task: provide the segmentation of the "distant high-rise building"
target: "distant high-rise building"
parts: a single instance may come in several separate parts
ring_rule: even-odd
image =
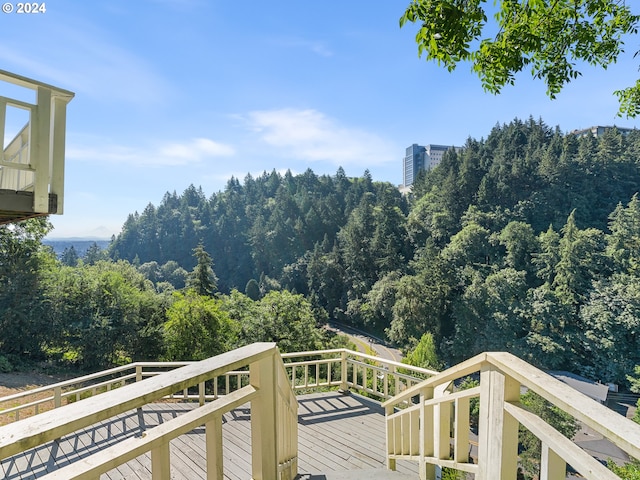
[[[614,128],[618,130],[621,134],[625,136],[636,129],[614,126],[593,126],[586,129],[576,129],[570,133],[576,136],[583,137],[590,134],[596,138],[603,135],[605,132]]]
[[[430,144],[423,146],[414,144],[406,148],[406,154],[403,161],[403,183],[404,187],[408,187],[412,185],[417,177],[418,173],[423,170],[429,170],[435,167],[441,162],[443,154],[450,149],[454,149],[458,153],[463,149],[459,147]]]

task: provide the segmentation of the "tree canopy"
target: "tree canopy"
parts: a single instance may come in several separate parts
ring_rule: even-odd
[[[131,360],[203,358],[254,341],[277,341],[282,351],[311,350],[337,344],[323,328],[327,318],[373,331],[408,351],[410,361],[435,368],[453,364],[486,350],[510,351],[538,367],[567,370],[604,382],[632,383],[628,376],[640,362],[640,200],[640,130],[624,135],[613,129],[596,138],[567,135],[531,118],[495,126],[484,140],[469,139],[461,152],[448,152],[440,164],[420,177],[413,194],[403,197],[396,187],[369,177],[348,178],[341,169],[334,175],[264,173],[260,178],[230,179],[225,190],[206,199],[200,188],[189,187],[182,195],[167,193],[159,206],[149,204],[141,214],[132,214],[106,252],[96,246],[81,259],[68,250],[58,260],[39,242],[49,229],[46,221],[35,219],[14,227],[0,226],[0,370],[25,360],[55,362],[87,369],[103,368]]]
[[[588,64],[605,68],[616,61],[624,49],[624,40],[628,35],[636,34],[640,16],[633,13],[627,2],[616,0],[503,0],[497,3],[497,11],[489,22],[486,0],[413,0],[400,19],[400,27],[410,22],[421,24],[416,36],[419,55],[435,61],[451,71],[462,62],[471,62],[472,70],[479,76],[485,90],[498,94],[504,86],[514,84],[516,73],[529,68],[533,76],[546,84],[548,95],[553,99],[566,84],[581,75],[580,65]],[[615,92],[620,102],[619,115],[635,116],[640,112],[640,79],[636,84]]]
[[[230,294],[232,318],[241,323],[240,342],[259,338],[245,333],[251,331],[294,348],[282,327],[297,328],[292,315],[274,315],[284,304],[290,313],[297,302],[310,302],[309,310],[295,315],[320,323],[326,317],[369,329],[409,350],[417,348],[425,334],[430,334],[437,359],[449,365],[485,350],[508,350],[541,367],[571,370],[599,380],[627,382],[625,375],[640,361],[637,336],[622,333],[634,324],[639,299],[634,283],[640,273],[640,244],[638,186],[640,182],[640,132],[621,133],[613,129],[596,138],[571,136],[531,118],[494,126],[484,140],[469,139],[461,152],[447,152],[440,164],[420,177],[412,195],[404,197],[389,183],[373,181],[369,174],[349,179],[340,169],[335,176],[317,176],[310,170],[298,175],[271,173],[229,181],[225,190],[206,199],[200,189],[191,186],[181,195],[167,193],[158,208],[150,204],[142,214],[133,214],[109,249],[111,257],[143,262],[138,268],[160,291],[183,288],[186,271],[205,266],[209,273],[213,258],[219,286],[214,296]],[[199,245],[202,260],[188,254]],[[187,286],[194,286],[194,272],[187,279]],[[273,293],[282,292],[276,303]]]

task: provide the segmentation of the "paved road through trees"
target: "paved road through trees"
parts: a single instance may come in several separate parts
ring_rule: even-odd
[[[358,350],[366,353],[366,347],[371,348],[380,358],[401,362],[403,357],[401,351],[392,347],[382,339],[371,334],[356,328],[335,322],[328,323],[330,329],[337,332],[345,335],[351,339],[356,345]]]

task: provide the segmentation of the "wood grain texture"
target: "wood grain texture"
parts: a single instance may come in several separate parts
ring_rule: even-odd
[[[308,478],[328,472],[340,472],[385,468],[384,411],[378,402],[355,395],[343,395],[337,392],[330,392],[299,396],[299,474]],[[79,432],[65,436],[58,442],[50,442],[0,462],[0,477],[9,480],[34,480],[60,468],[126,439],[141,435],[144,429],[149,430],[160,424],[196,408],[198,402],[188,403],[175,402],[150,404],[143,407],[141,418],[134,409],[108,421],[102,421]],[[249,408],[248,404],[223,415],[222,426],[224,465],[224,480],[247,480],[251,475],[251,437]],[[205,427],[199,427],[172,441],[170,447],[172,480],[206,479]],[[145,454],[101,476],[101,480],[151,480],[151,456]],[[417,476],[417,464],[398,461],[398,471]]]

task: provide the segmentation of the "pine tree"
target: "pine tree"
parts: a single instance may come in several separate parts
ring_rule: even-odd
[[[77,265],[79,260],[79,256],[74,246],[72,244],[70,247],[66,247],[63,251],[60,258],[61,263],[64,265],[73,267]]]
[[[217,288],[217,278],[213,270],[213,262],[211,257],[205,250],[202,244],[200,244],[193,250],[193,254],[197,261],[197,263],[193,270],[188,277],[187,287],[195,290],[198,295],[205,296],[212,296]]]

